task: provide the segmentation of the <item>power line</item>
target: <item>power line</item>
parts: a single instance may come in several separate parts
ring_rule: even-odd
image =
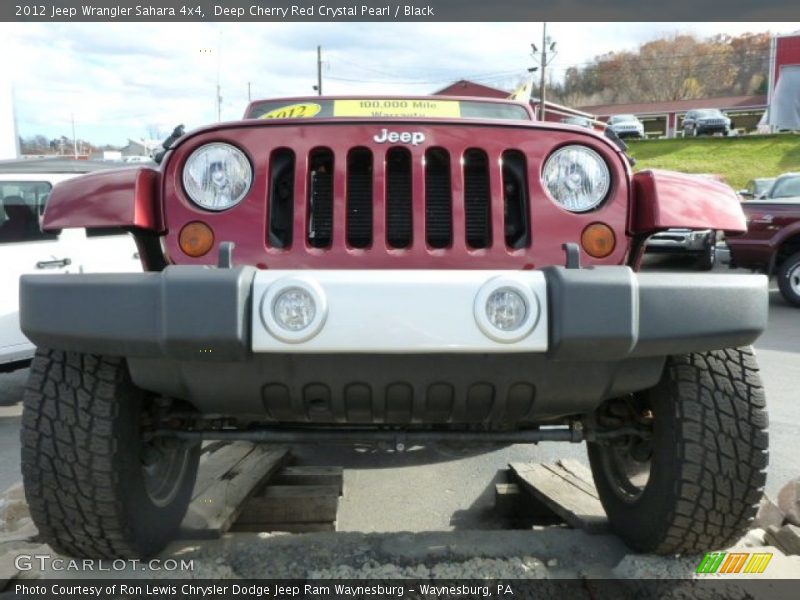
[[[517,73],[521,71],[521,68],[510,68],[508,69],[468,74],[460,76],[463,78],[475,79],[480,78],[492,78],[510,73]],[[376,69],[371,66],[365,65],[340,58],[336,58],[332,63],[338,62],[353,66],[359,69],[390,77],[398,77],[398,72],[389,72]],[[436,83],[443,81],[452,79],[448,72],[442,72],[442,75],[433,82]],[[424,82],[433,79],[437,75],[432,75],[419,78],[414,78],[414,81]],[[453,69],[449,71],[452,73]]]
[[[341,77],[333,75],[326,75],[330,79],[340,81],[360,83],[376,83],[403,85],[429,85],[445,83],[450,83],[462,79],[478,82],[483,81],[493,81],[510,78],[516,76],[524,75],[526,71],[525,68],[505,73],[500,73],[490,76],[477,77],[469,75],[455,75],[434,80],[417,80],[409,81],[397,80],[389,78],[381,79],[366,79],[345,77]]]

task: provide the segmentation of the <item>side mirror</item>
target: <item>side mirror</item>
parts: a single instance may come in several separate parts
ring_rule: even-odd
[[[162,161],[166,152],[172,145],[175,141],[184,135],[185,131],[184,125],[181,124],[176,127],[167,139],[163,142],[162,146],[163,150],[157,152],[154,156],[154,160],[157,164],[161,164]]]
[[[738,194],[744,198],[748,198],[752,199],[754,196],[754,194],[748,190],[744,189],[745,190],[740,190],[739,189]]]

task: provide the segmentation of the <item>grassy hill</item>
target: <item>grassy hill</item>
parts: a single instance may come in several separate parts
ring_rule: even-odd
[[[659,168],[691,173],[721,174],[734,189],[742,189],[751,178],[775,176],[788,171],[800,171],[800,134],[746,136],[730,138],[717,137],[699,138],[629,141],[630,152],[637,160],[636,170]]]

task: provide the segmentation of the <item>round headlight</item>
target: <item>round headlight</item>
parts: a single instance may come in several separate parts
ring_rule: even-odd
[[[187,160],[183,173],[183,182],[186,192],[194,203],[207,210],[220,211],[233,207],[241,201],[249,190],[252,182],[252,169],[249,161],[242,151],[231,145],[223,143],[212,143],[203,146],[194,151]]]
[[[509,287],[504,287],[491,293],[487,300],[485,309],[487,318],[492,325],[502,331],[516,331],[524,322],[528,312],[526,301],[520,293]]]
[[[272,309],[273,317],[278,325],[290,332],[297,332],[306,328],[313,322],[316,315],[316,304],[311,294],[303,288],[297,287],[291,287],[279,293],[273,301]]]
[[[606,198],[610,187],[610,172],[605,162],[599,154],[588,147],[577,145],[569,145],[559,149],[550,156],[545,164],[542,177],[545,188],[553,199],[564,208],[572,212],[584,212],[594,209]]]

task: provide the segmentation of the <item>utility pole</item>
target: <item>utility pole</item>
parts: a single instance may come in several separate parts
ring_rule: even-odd
[[[251,102],[251,82],[248,82],[247,85],[247,90],[248,102]]]
[[[74,113],[71,115],[72,127],[73,149],[74,159],[77,160],[78,158],[77,139],[76,141],[75,124]]]
[[[542,47],[540,52],[535,44],[531,44],[532,51],[532,55],[535,59],[538,52],[539,54],[540,84],[539,88],[539,107],[538,116],[540,120],[544,121],[546,116],[546,68],[549,64],[548,59],[548,50],[550,53],[550,62],[555,57],[556,53],[555,48],[556,44],[552,39],[547,36],[546,31],[547,22],[543,23],[542,42]],[[534,67],[527,70],[532,73],[536,71],[538,67]],[[531,81],[531,88],[533,88],[533,75]]]
[[[539,113],[541,122],[545,120],[546,107],[545,102],[546,102],[545,95],[546,97],[545,82],[545,73],[547,62],[547,48],[546,27],[547,23],[543,21],[542,44],[540,72],[540,109]]]
[[[318,96],[322,96],[322,67],[321,50],[321,46],[317,45],[317,84],[314,88],[317,90]]]
[[[222,121],[221,116],[222,101],[220,77],[221,65],[222,39],[222,30],[220,28],[218,38],[217,66],[216,77],[216,98],[217,118],[218,122]]]

